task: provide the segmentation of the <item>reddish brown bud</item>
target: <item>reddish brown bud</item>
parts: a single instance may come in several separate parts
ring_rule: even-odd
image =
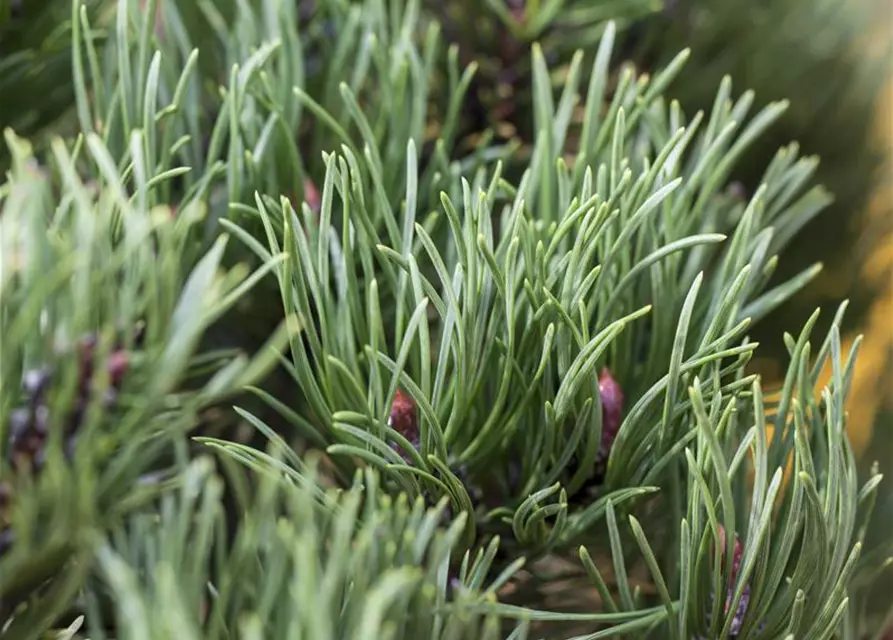
[[[414,445],[418,446],[419,434],[418,422],[416,414],[416,407],[414,401],[405,391],[398,389],[394,396],[392,404],[388,423],[393,429],[399,433]]]
[[[726,614],[730,611],[734,595],[735,587],[739,575],[743,552],[743,547],[736,534],[734,541],[732,565],[730,579],[730,586],[726,596],[724,609]],[[744,589],[733,618],[733,623],[731,627],[731,637],[736,637],[740,631],[749,603],[751,585],[747,584]],[[722,555],[721,564],[725,564],[726,534],[724,527],[720,524],[718,534]]]
[[[743,548],[740,541],[736,535],[734,542],[733,561],[731,575],[731,579],[733,583],[736,581],[740,567],[743,552]],[[725,561],[726,535],[724,527],[719,524],[719,539],[722,552],[722,560],[723,566]]]

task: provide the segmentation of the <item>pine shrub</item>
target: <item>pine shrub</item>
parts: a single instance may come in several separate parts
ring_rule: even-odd
[[[9,97],[41,104],[20,110],[4,132],[8,172],[0,190],[0,454],[0,638],[404,638],[864,638],[881,628],[864,607],[874,578],[886,569],[891,548],[862,549],[881,474],[860,479],[846,433],[845,403],[858,351],[842,352],[840,330],[847,304],[832,311],[828,332],[817,332],[818,310],[795,333],[779,333],[789,357],[782,386],[768,389],[748,365],[759,350],[751,329],[817,275],[817,265],[779,282],[775,271],[799,230],[831,201],[795,143],[778,149],[750,194],[737,185],[739,161],[784,116],[786,101],[755,107],[755,95],[722,78],[709,111],[688,112],[672,95],[675,81],[686,74],[687,49],[647,74],[624,61],[622,43],[649,3],[489,2],[475,34],[455,27],[475,2],[429,6],[417,0],[72,1],[66,8],[69,50],[44,49],[70,64],[71,114],[55,89],[67,85],[52,65],[28,71],[47,94]],[[507,83],[504,50],[483,51],[474,44],[518,16]],[[45,1],[44,31],[62,3]],[[833,379],[817,392],[819,374],[830,361]],[[22,58],[1,63],[22,71]]]

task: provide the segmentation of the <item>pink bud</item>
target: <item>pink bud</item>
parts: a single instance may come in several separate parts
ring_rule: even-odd
[[[128,367],[129,361],[127,352],[121,350],[110,353],[107,363],[107,367],[112,385],[117,387],[121,382]]]
[[[310,178],[305,178],[303,182],[304,198],[311,210],[315,213],[319,211],[321,206],[321,198],[318,190]]]
[[[599,390],[602,407],[602,432],[600,456],[603,460],[607,458],[620,427],[624,401],[624,395],[619,385],[612,376],[608,368],[604,368],[599,379]]]

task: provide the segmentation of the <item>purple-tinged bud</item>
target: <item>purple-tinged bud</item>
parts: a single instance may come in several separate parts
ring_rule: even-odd
[[[743,551],[743,546],[736,535],[734,541],[732,567],[730,573],[731,583],[725,601],[724,612],[728,614],[734,598],[735,584],[738,578],[741,566]],[[750,593],[750,585],[746,585],[742,593],[742,596],[735,611],[732,624],[730,628],[730,637],[735,638],[740,632],[749,603]],[[725,561],[726,533],[724,527],[720,524],[719,531],[719,540],[723,552],[722,561],[723,565]]]
[[[598,457],[600,463],[606,462],[621,424],[624,399],[622,390],[608,368],[604,368],[599,379],[599,391],[602,408],[602,427],[601,444]]]
[[[410,442],[412,446],[418,448],[420,435],[415,403],[411,396],[399,388],[395,394],[392,402],[388,425]],[[408,459],[408,454],[404,454],[404,459]]]

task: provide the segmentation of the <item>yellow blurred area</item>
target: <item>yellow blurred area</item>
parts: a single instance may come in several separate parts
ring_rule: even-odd
[[[856,456],[861,457],[866,453],[881,411],[893,410],[893,230],[893,225],[881,219],[893,210],[893,181],[885,179],[880,189],[874,194],[865,218],[866,234],[871,238],[869,255],[863,261],[860,271],[863,285],[877,292],[861,327],[842,338],[842,354],[846,358],[860,334],[862,339],[847,406],[847,430]],[[887,176],[893,176],[893,78],[890,79],[876,113],[876,140],[887,150]],[[783,371],[777,362],[760,361],[755,364],[768,380],[779,384]],[[866,43],[869,49],[877,47],[890,51],[892,25],[884,25],[879,35]],[[815,392],[819,395],[833,374],[829,362],[820,376]],[[789,458],[784,481],[790,480],[792,458]],[[893,432],[890,437],[882,439],[885,447],[893,447]],[[872,452],[872,460],[882,452]],[[893,16],[893,2],[889,2],[891,10]]]
[[[861,456],[869,444],[879,411],[893,407],[893,234],[889,230],[889,225],[878,224],[881,216],[888,216],[893,207],[893,188],[885,182],[883,188],[875,195],[870,205],[867,223],[872,228],[876,226],[885,230],[872,244],[871,254],[863,263],[861,271],[865,284],[878,292],[863,325],[856,334],[846,336],[843,342],[843,353],[847,354],[858,334],[863,336],[847,407],[848,415],[847,429],[856,455]],[[888,153],[888,171],[893,170],[893,81],[891,80],[877,111],[877,139],[886,146]],[[830,380],[831,370],[828,364],[819,382],[819,390]],[[889,32],[883,36],[889,38]]]

